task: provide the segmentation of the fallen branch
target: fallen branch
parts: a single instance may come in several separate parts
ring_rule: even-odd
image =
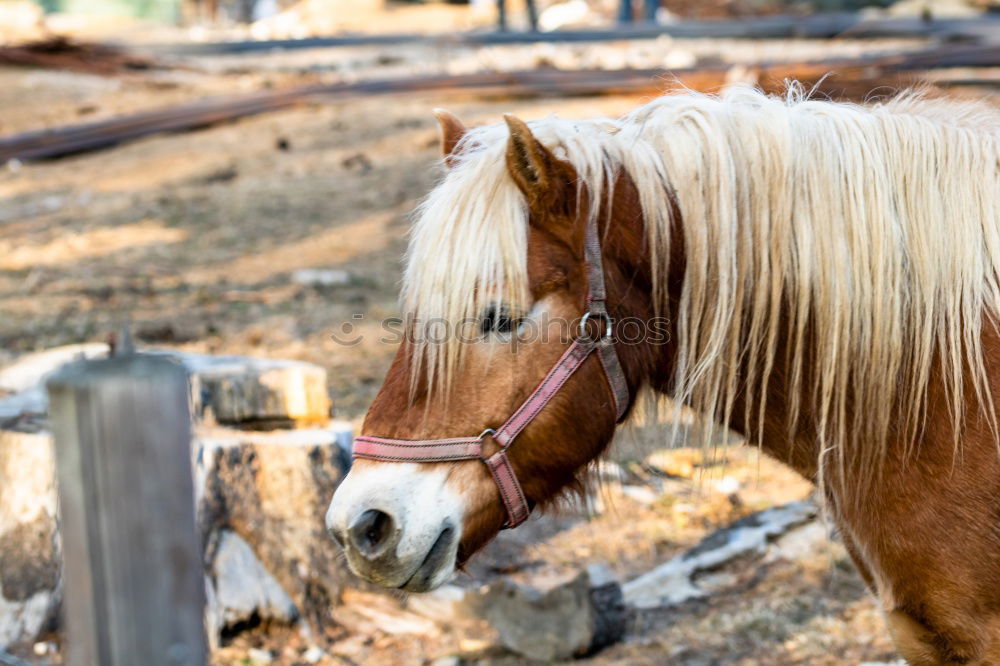
[[[762,554],[771,539],[815,518],[817,514],[815,505],[801,500],[755,513],[711,534],[690,550],[672,559],[622,586],[625,603],[631,607],[645,609],[674,605],[705,595],[693,580],[696,573],[714,568],[739,557],[751,554]]]

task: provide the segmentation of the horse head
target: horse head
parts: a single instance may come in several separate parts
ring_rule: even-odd
[[[519,119],[506,115],[504,124],[468,131],[452,115],[439,111],[447,175],[423,207],[412,236],[402,304],[414,316],[355,445],[356,462],[336,492],[327,515],[327,525],[355,574],[384,586],[419,591],[436,588],[505,526],[514,527],[536,506],[547,504],[566,490],[580,487],[581,473],[604,450],[636,393],[642,363],[640,347],[614,343],[614,323],[627,317],[646,321],[649,271],[635,264],[643,245],[641,223],[616,225],[612,220],[641,218],[634,194],[627,186],[595,198],[572,166]]]

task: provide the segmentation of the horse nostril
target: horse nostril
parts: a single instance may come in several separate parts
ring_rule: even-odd
[[[391,538],[394,528],[394,521],[389,515],[381,511],[371,509],[365,511],[353,524],[349,530],[350,538],[353,545],[364,557],[371,559],[381,555],[391,544]]]

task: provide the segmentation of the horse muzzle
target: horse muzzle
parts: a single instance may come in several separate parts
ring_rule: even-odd
[[[370,463],[356,465],[337,489],[326,516],[326,528],[344,551],[349,567],[355,575],[382,586],[416,592],[429,591],[448,581],[454,574],[464,508],[460,498],[446,486],[442,470],[425,465],[409,464],[382,465]]]

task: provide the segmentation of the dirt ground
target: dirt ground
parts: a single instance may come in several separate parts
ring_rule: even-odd
[[[108,150],[50,162],[0,165],[0,364],[26,351],[105,338],[127,319],[139,345],[306,360],[327,368],[336,416],[358,422],[378,388],[395,348],[381,341],[380,320],[398,313],[396,297],[410,211],[439,177],[437,129],[430,109],[444,104],[469,124],[495,122],[507,111],[529,119],[554,112],[566,116],[617,115],[644,101],[636,97],[451,102],[433,97],[404,96],[367,99],[296,108],[194,132],[156,136]],[[726,583],[710,599],[632,615],[626,641],[578,663],[610,664],[845,664],[892,659],[892,649],[877,609],[837,541],[823,540],[795,557],[735,563],[723,572]],[[638,500],[613,482],[600,487],[588,511],[573,507],[498,539],[458,581],[472,587],[503,573],[543,569],[557,574],[593,562],[606,562],[625,580],[690,547],[712,530],[757,509],[808,496],[812,488],[781,465],[739,448],[723,454],[730,461],[701,476],[650,480],[627,454],[615,454],[637,483],[657,488],[654,500]],[[205,96],[344,75],[284,65],[276,59],[241,70],[215,60],[196,68],[106,78],[52,71],[0,70],[0,134],[83,121]],[[463,655],[464,663],[517,664],[517,659],[496,649],[488,627],[458,622],[424,633],[387,633],[346,614],[322,664],[422,664],[446,655]],[[301,663],[307,642],[293,632],[276,630],[239,637],[215,656],[216,664],[252,663],[251,648],[271,649],[276,663]],[[347,271],[344,284],[314,285],[293,279],[302,268]],[[349,323],[363,338],[354,347],[340,344],[332,337]],[[406,601],[388,598],[383,602],[402,607]]]
[[[572,663],[597,666],[774,666],[807,665],[838,666],[868,662],[893,662],[894,652],[875,603],[843,550],[821,521],[800,529],[791,543],[761,558],[739,559],[696,579],[710,596],[667,609],[631,612],[624,641]],[[458,586],[476,588],[503,575],[521,581],[562,579],[590,563],[605,563],[621,581],[630,579],[687,550],[712,531],[754,511],[811,495],[812,487],[785,467],[743,447],[718,452],[712,463],[694,475],[661,478],[651,484],[642,466],[622,453],[621,444],[612,456],[627,470],[626,483],[606,482],[592,493],[589,509],[570,505],[552,515],[536,516],[517,530],[503,533],[456,580]],[[378,666],[521,666],[533,663],[500,649],[495,632],[482,622],[448,616],[431,624],[412,610],[414,599],[353,592],[344,595],[347,605],[334,614],[343,630],[332,636],[321,664],[362,664]],[[307,645],[298,635],[260,632],[243,635],[215,654],[215,665],[252,664],[255,649],[268,651],[278,663],[301,664]],[[678,469],[686,459],[700,457],[687,448],[665,455]],[[634,492],[636,488],[656,488],[649,497]]]

